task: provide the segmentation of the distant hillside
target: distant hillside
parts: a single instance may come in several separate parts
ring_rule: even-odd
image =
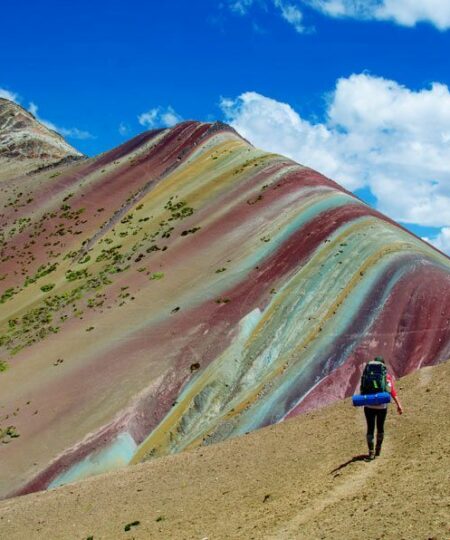
[[[59,134],[49,129],[36,120],[34,116],[19,105],[0,97],[0,180],[11,178],[16,175],[31,171],[37,168],[48,166],[64,160],[80,158],[82,154],[69,145]]]
[[[332,181],[288,159],[256,149],[225,124],[186,122],[169,129],[147,132],[96,158],[72,160],[76,155],[56,134],[46,131],[57,151],[39,165],[31,143],[29,158],[10,147],[0,193],[0,367],[1,430],[0,497],[5,497],[52,487],[107,470],[234,437],[350,395],[357,384],[363,363],[373,355],[383,354],[396,377],[450,357],[450,259],[366,205]],[[28,126],[34,134],[46,130],[22,110],[23,121],[0,123],[0,140],[7,140]]]
[[[447,540],[450,532],[450,417],[448,413],[450,366],[449,362],[440,366],[424,369],[397,382],[406,413],[399,417],[393,408],[388,412],[385,444],[381,457],[372,462],[357,460],[366,451],[363,412],[352,407],[349,400],[223,443],[167,457],[50,491],[0,502],[0,522],[3,536],[9,540],[82,539],[105,540],[127,538],[161,540],[207,539],[346,540],[374,539],[395,540]],[[126,532],[124,527],[135,522],[139,523]]]

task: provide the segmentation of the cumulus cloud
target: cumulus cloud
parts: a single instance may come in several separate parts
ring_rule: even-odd
[[[311,7],[318,10],[327,15],[334,17],[348,17],[360,19],[390,20],[400,25],[412,27],[421,22],[426,22],[431,24],[442,30],[450,29],[450,2],[447,0],[303,0]]]
[[[19,97],[17,93],[16,93],[0,87],[0,98],[4,98],[17,103],[19,102]]]
[[[81,130],[77,128],[67,128],[58,126],[51,122],[42,118],[38,114],[38,106],[34,102],[30,102],[28,109],[31,114],[41,123],[51,130],[55,131],[65,137],[75,139],[82,140],[89,139],[93,138],[93,135],[87,131]]]
[[[309,28],[303,24],[303,15],[302,8],[306,6],[322,13],[327,16],[338,18],[344,17],[365,20],[391,21],[402,26],[412,27],[421,22],[428,23],[443,31],[450,28],[450,0],[292,0],[288,2],[284,0],[228,0],[228,5],[233,12],[245,16],[255,4],[266,8],[270,5],[275,6],[283,19],[293,25],[297,32],[303,32]]]
[[[441,231],[437,237],[431,238],[425,237],[422,239],[432,244],[437,248],[446,254],[450,255],[450,227],[443,227]]]
[[[168,127],[172,127],[183,119],[171,106],[166,107],[168,108],[157,107],[143,113],[138,116],[138,120],[141,125],[151,129],[159,126]]]
[[[418,91],[411,90],[394,81],[365,74],[355,74],[347,78],[339,79],[327,102],[324,122],[312,122],[304,118],[289,105],[254,92],[246,92],[234,99],[223,99],[221,105],[226,119],[245,137],[257,146],[288,156],[327,175],[350,189],[369,188],[377,200],[377,208],[399,221],[437,227],[450,227],[450,109],[450,93],[447,86],[437,83]]]

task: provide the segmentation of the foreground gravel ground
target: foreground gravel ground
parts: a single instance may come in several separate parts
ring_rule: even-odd
[[[399,417],[392,406],[388,414],[385,443],[381,457],[369,463],[360,458],[366,452],[362,410],[352,408],[349,399],[332,406],[221,444],[197,449],[45,492],[0,502],[0,539],[60,539],[177,539],[217,540],[222,539],[341,539],[444,540],[450,538],[450,418],[449,399],[450,361],[440,366],[424,369],[397,382],[406,413]]]

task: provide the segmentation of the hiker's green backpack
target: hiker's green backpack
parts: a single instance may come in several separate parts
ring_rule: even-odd
[[[387,391],[387,370],[384,363],[376,361],[372,361],[367,363],[362,374],[360,388],[360,394],[373,394]]]

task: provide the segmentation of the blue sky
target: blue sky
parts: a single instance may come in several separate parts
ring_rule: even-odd
[[[450,0],[247,0],[146,2],[142,1],[45,1],[29,3],[20,14],[10,2],[2,7],[2,18],[15,23],[3,25],[0,37],[0,95],[13,98],[62,133],[75,147],[91,156],[108,149],[141,131],[185,119],[227,120],[259,147],[284,153],[329,175],[440,248],[450,253],[450,75],[448,58],[450,50]]]

